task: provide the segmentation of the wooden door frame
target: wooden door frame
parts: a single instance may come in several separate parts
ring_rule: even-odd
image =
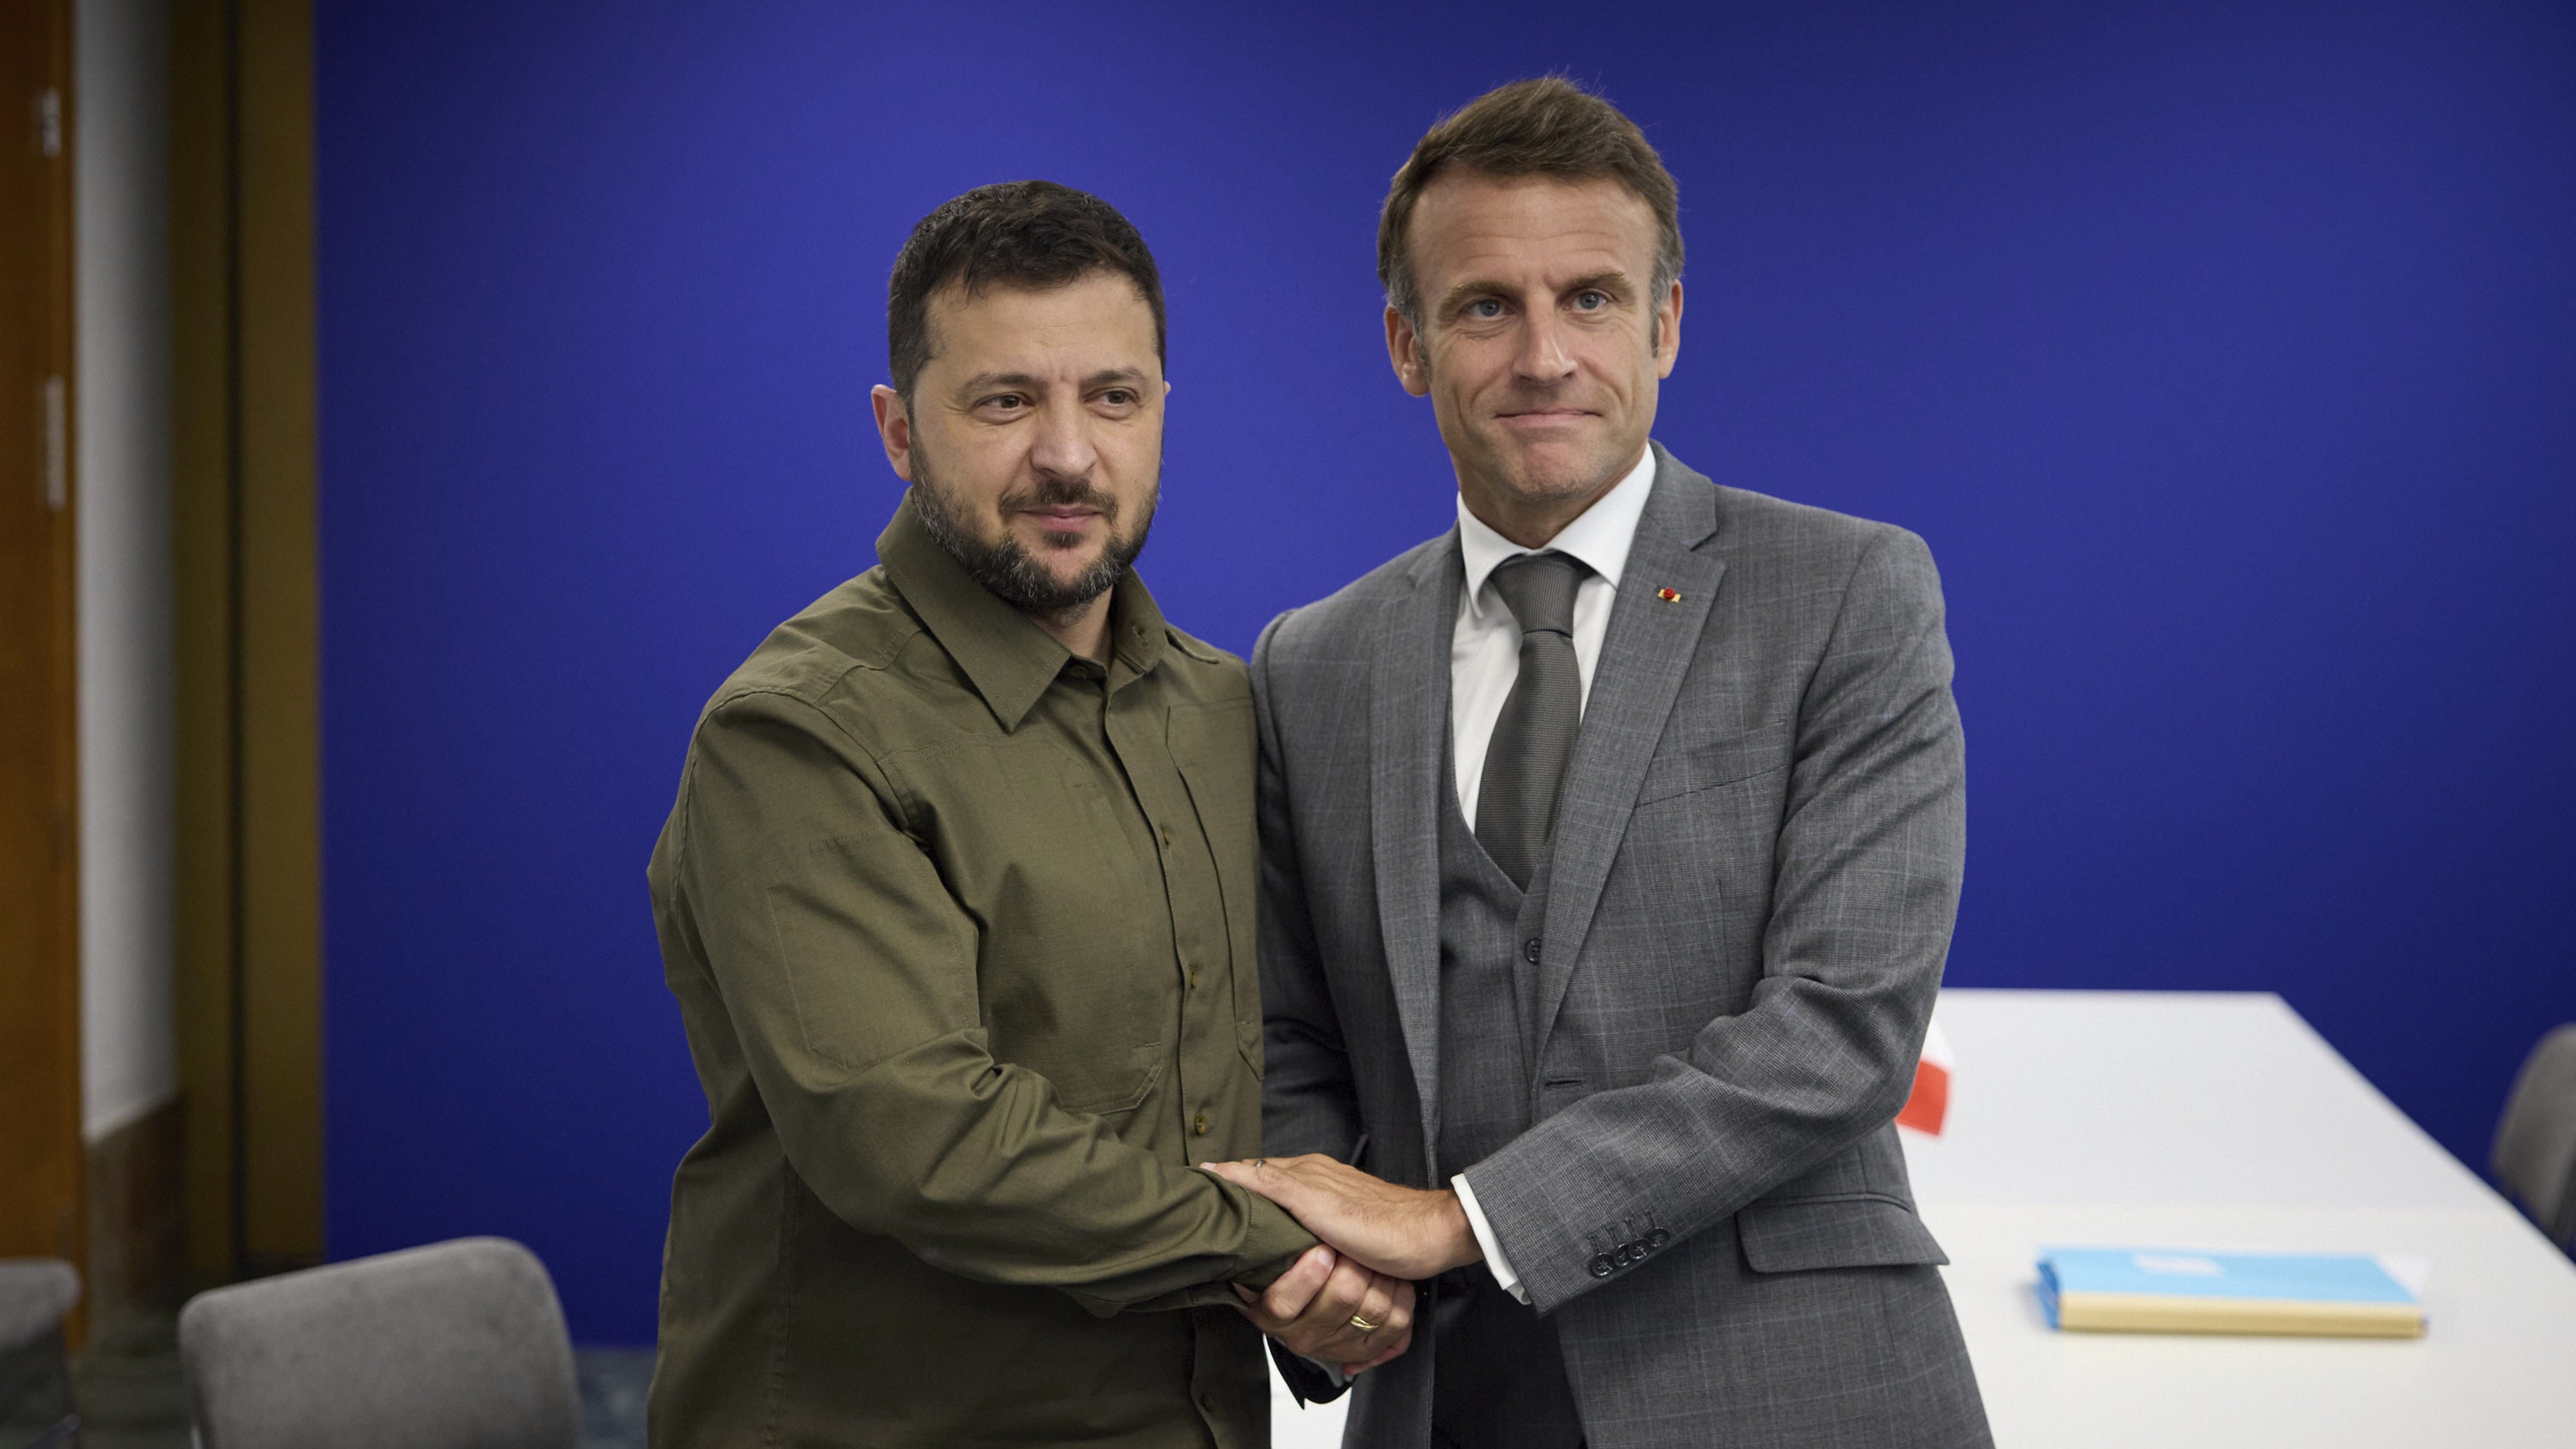
[[[317,1262],[323,1257],[321,954],[312,24],[309,0],[180,0],[171,10],[175,594],[176,604],[179,1049],[186,1118],[189,1260],[196,1277],[211,1282]]]
[[[0,1130],[33,1135],[27,1197],[0,1214],[0,1255],[33,1254],[87,1262],[81,1094],[76,608],[76,487],[73,164],[75,133],[71,0],[22,0],[10,31],[23,22],[46,38],[19,56],[35,60],[9,86],[7,143],[32,162],[45,219],[35,255],[10,261],[42,273],[32,320],[41,340],[30,387],[1,400],[17,417],[7,432],[33,444],[0,473],[11,494],[6,506],[28,511],[41,563],[43,639],[10,641],[40,656],[27,672],[45,680],[31,725],[51,818],[33,822],[41,842],[20,863],[36,867],[30,894],[42,902],[22,938],[0,938],[30,971],[23,984],[42,1004],[15,1025],[26,1031],[8,1068],[22,1072],[34,1119],[0,1123]],[[76,1316],[72,1331],[77,1342],[84,1321]],[[15,288],[27,281],[23,273],[4,284]]]

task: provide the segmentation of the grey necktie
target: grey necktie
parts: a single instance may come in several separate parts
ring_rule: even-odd
[[[1587,568],[1568,554],[1547,552],[1517,556],[1496,567],[1491,580],[1521,629],[1518,675],[1498,719],[1482,768],[1475,833],[1493,861],[1525,891],[1550,836],[1560,784],[1576,738],[1581,712],[1581,680],[1571,635],[1575,597]]]

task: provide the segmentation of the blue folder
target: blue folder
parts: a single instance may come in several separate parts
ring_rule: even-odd
[[[2416,1336],[2424,1331],[2423,1311],[2414,1294],[2395,1280],[2374,1257],[2358,1254],[2216,1253],[2176,1249],[2058,1248],[2044,1250],[2038,1262],[2040,1300],[2051,1327],[2076,1330],[2312,1334],[2336,1336]]]

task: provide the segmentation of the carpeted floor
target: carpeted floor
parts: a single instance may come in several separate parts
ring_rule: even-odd
[[[645,1442],[645,1399],[653,1371],[654,1355],[652,1349],[577,1348],[575,1355],[584,1413],[582,1449],[641,1449]]]

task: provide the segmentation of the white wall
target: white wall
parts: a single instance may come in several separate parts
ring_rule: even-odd
[[[76,398],[79,748],[81,759],[84,1122],[93,1142],[171,1099],[177,1091],[173,927],[173,675],[170,491],[172,446],[168,175],[168,18],[165,0],[77,0],[75,46]]]

